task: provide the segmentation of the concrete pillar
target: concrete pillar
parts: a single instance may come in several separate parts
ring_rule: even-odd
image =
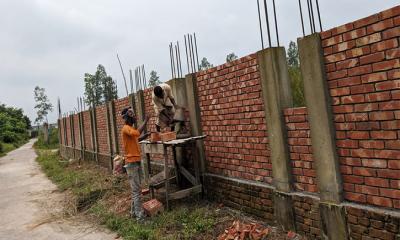
[[[92,142],[94,157],[97,164],[98,162],[98,146],[97,129],[96,112],[96,108],[92,108],[90,111],[91,127],[92,133],[91,131],[92,138]]]
[[[290,163],[290,158],[287,140],[287,132],[283,112],[284,108],[292,107],[292,99],[289,74],[286,59],[286,53],[284,47],[277,47],[275,48],[269,48],[258,52],[258,56],[261,79],[262,93],[264,102],[269,141],[269,145],[271,150],[271,154],[273,181],[276,190],[274,194],[274,208],[276,217],[279,223],[283,226],[285,230],[295,230],[293,206],[292,200],[289,194],[292,190],[292,173]]]
[[[80,165],[81,161],[84,157],[84,149],[83,132],[83,127],[82,122],[83,124],[82,117],[82,112],[79,112],[78,115],[78,124],[79,132],[80,148],[80,154],[79,163]]]
[[[137,103],[136,108],[136,112],[138,116],[137,121],[138,126],[135,127],[141,126],[144,120],[145,114],[145,103],[144,92],[143,90],[139,90],[136,94]]]
[[[197,80],[195,74],[188,74],[185,78],[186,95],[187,103],[187,109],[189,110],[190,124],[191,134],[194,136],[198,136],[203,135],[201,124],[200,105],[199,107],[198,97]],[[206,167],[205,154],[204,145],[203,141],[197,141],[196,144],[200,165],[200,169],[201,177],[206,171]]]
[[[70,128],[71,144],[73,154],[72,158],[75,159],[76,159],[75,152],[76,143],[75,142],[74,120],[74,116],[72,113],[69,117],[70,124]]]
[[[301,68],[304,84],[304,92],[308,110],[313,154],[316,164],[317,178],[321,201],[320,208],[323,232],[324,237],[328,239],[347,239],[346,225],[343,206],[339,206],[343,199],[343,194],[342,183],[338,159],[335,142],[335,133],[332,114],[330,97],[328,89],[321,40],[319,34],[315,34],[298,39]]]
[[[86,144],[85,141],[85,131],[84,118],[84,114],[82,111],[80,114],[80,123],[81,135],[81,139],[82,145],[81,143],[82,153],[82,160],[85,161]]]
[[[118,154],[120,153],[118,141],[118,135],[117,120],[117,116],[120,114],[115,112],[115,103],[113,100],[112,105],[111,103],[109,107],[110,111],[110,116],[111,130],[111,134],[113,145],[113,149],[112,149],[114,154]]]
[[[138,110],[136,105],[135,94],[131,93],[132,94],[129,94],[128,98],[129,104],[132,109],[134,109],[134,111],[137,115],[138,114]],[[138,128],[138,124],[136,122],[134,126],[136,128]]]
[[[109,168],[112,172],[113,168],[113,158],[114,152],[113,141],[112,128],[113,122],[112,124],[114,112],[113,114],[112,110],[113,112],[113,101],[109,101],[111,102],[106,103],[106,124],[107,130],[106,128],[107,133],[108,151],[110,155]]]

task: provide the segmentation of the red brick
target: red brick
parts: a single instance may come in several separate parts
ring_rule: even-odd
[[[322,42],[322,46],[325,47],[331,46],[339,43],[343,41],[342,35],[338,35],[324,40]]]
[[[387,166],[387,162],[386,160],[374,159],[363,159],[362,161],[362,165],[366,167],[379,168],[386,168]]]
[[[359,60],[356,58],[352,59],[350,59],[339,62],[336,63],[336,69],[339,70],[351,68],[358,66],[359,66]]]
[[[391,8],[382,12],[381,13],[382,20],[383,19],[389,18],[400,15],[400,6],[396,6],[396,7]]]
[[[369,44],[370,44],[381,41],[382,37],[381,38],[381,33],[373,33],[375,34],[368,35],[364,37],[360,38],[356,40],[356,44],[358,47],[363,46]]]
[[[396,26],[400,26],[400,16],[399,16],[395,18],[394,19],[394,25]]]
[[[352,149],[351,152],[351,156],[355,157],[366,158],[372,158],[376,155],[374,155],[374,150],[372,149],[365,149],[359,148],[361,149]]]
[[[397,135],[396,131],[371,131],[370,134],[371,134],[371,138],[376,139],[397,139]]]
[[[367,131],[351,131],[347,133],[347,137],[351,139],[356,139],[354,140],[361,139],[369,139],[369,132]]]
[[[400,58],[400,48],[394,48],[396,49],[391,49],[386,51],[386,58],[389,59]]]
[[[374,53],[379,51],[383,51],[389,49],[395,48],[398,47],[398,40],[396,39],[391,39],[387,40],[373,44],[372,46],[371,44],[371,52]]]
[[[354,26],[355,28],[359,28],[365,26],[370,25],[374,23],[379,21],[380,20],[380,16],[379,14],[376,14],[372,15],[356,21],[354,22]]]
[[[400,151],[398,150],[388,150],[384,149],[386,150],[375,150],[374,154],[376,158],[391,159],[400,159]]]
[[[396,110],[400,109],[400,101],[391,101],[389,102],[385,102],[379,103],[379,109],[384,111],[385,110]],[[399,82],[399,86],[400,88],[400,84]]]
[[[338,85],[339,87],[343,87],[357,85],[361,84],[361,80],[360,76],[354,76],[356,77],[352,77],[341,79],[338,80]]]
[[[361,131],[374,130],[379,130],[381,129],[379,123],[379,122],[374,121],[370,121],[368,122],[355,122],[356,126],[355,130]]]
[[[393,112],[373,112],[369,113],[369,119],[372,121],[377,121],[388,120],[392,120],[394,119],[394,115]]]
[[[388,79],[400,79],[400,70],[398,69],[394,69],[396,70],[392,70],[388,72]]]
[[[145,212],[148,216],[154,216],[164,211],[164,209],[163,204],[156,199],[153,199],[144,203],[143,204],[143,208]]]
[[[396,28],[389,29],[384,31],[382,34],[383,39],[387,39],[391,38],[398,37],[400,36],[400,27],[394,27]]]
[[[351,166],[361,166],[361,160],[358,158],[347,157],[345,158],[340,158],[340,163],[343,164]]]
[[[375,89],[378,91],[391,90],[400,89],[400,80],[396,80],[392,81],[387,81],[375,84]]]
[[[386,149],[399,150],[400,148],[400,141],[398,140],[395,140],[391,141],[385,141],[385,145]]]
[[[347,96],[341,97],[341,103],[344,104],[361,103],[365,102],[365,100],[364,95],[349,95],[351,96]]]
[[[374,195],[379,196],[379,188],[375,187],[368,186],[362,185],[355,185],[355,192],[360,193],[371,195]]]
[[[373,73],[361,76],[361,79],[362,83],[366,83],[382,81],[387,80],[387,76],[386,72],[382,72],[378,73]]]
[[[383,71],[390,70],[394,68],[400,68],[400,60],[398,59],[392,59],[394,60],[383,61],[378,63],[374,63],[373,66],[373,71],[375,72],[379,71]]]
[[[388,161],[388,165],[390,169],[400,169],[400,159],[398,160],[390,160]]]
[[[346,50],[354,48],[356,45],[355,41],[350,41],[346,42],[343,42],[333,46],[333,51],[334,53],[346,51]]]
[[[363,104],[358,104],[354,105],[354,110],[357,112],[367,112],[374,111],[379,109],[379,107],[378,103],[367,103]]]
[[[373,84],[363,84],[361,85],[355,86],[351,86],[350,90],[351,94],[369,93],[376,91],[375,90],[375,89]]]
[[[332,30],[327,30],[329,31],[324,31],[320,33],[322,41],[323,40],[329,38],[332,36]]]
[[[353,170],[353,174],[355,175],[371,177],[376,177],[376,170],[368,168],[358,167],[354,167]]]
[[[332,64],[328,64],[325,66],[326,70],[327,73],[331,72],[336,71],[336,64],[334,63],[330,63]]]
[[[356,48],[346,51],[346,56],[349,58],[353,58],[361,56],[370,54],[371,50],[369,46],[363,46],[365,47]]]
[[[353,122],[366,121],[370,120],[368,118],[368,113],[349,113],[351,114],[346,114],[345,117],[347,122]]]
[[[389,179],[400,179],[400,170],[386,169],[377,169],[378,177]],[[381,186],[384,187],[388,187],[388,185],[384,185],[386,186]]]
[[[352,171],[353,167],[344,165],[341,165],[340,168],[340,172],[343,174],[347,175],[351,175],[352,173]],[[351,185],[355,186],[352,184],[351,184]]]
[[[400,180],[390,180],[390,187],[396,189],[400,189]]]
[[[370,102],[385,101],[390,100],[391,98],[390,92],[386,91],[388,92],[384,92],[372,93],[366,95],[366,101]]]
[[[361,66],[353,68],[348,70],[348,75],[350,76],[354,76],[367,74],[372,72],[372,68],[371,65],[364,65],[366,66]]]
[[[349,200],[350,201],[365,203],[366,201],[366,196],[363,194],[353,193],[349,192],[345,192],[344,195],[345,199]]]
[[[359,141],[360,147],[365,148],[379,149],[383,149],[385,145],[384,142],[385,141],[373,140],[369,140],[365,141]]]
[[[377,52],[372,54],[360,57],[360,64],[363,65],[371,63],[375,63],[381,61],[385,59],[385,53],[383,52]]]
[[[336,35],[350,31],[354,29],[353,24],[354,23],[347,23],[349,24],[345,24],[341,26],[335,28],[331,30],[332,34],[332,35]]]
[[[389,181],[386,179],[380,178],[368,177],[367,177],[363,180],[365,180],[365,184],[369,186],[383,187],[385,188],[389,187]]]
[[[388,20],[381,21],[377,23],[371,25],[367,27],[367,33],[369,34],[382,31],[389,28],[393,27],[393,19],[386,19]]]
[[[350,175],[347,175],[343,176],[343,178],[344,182],[349,183],[359,184],[363,184],[364,182],[364,178],[359,176]]]
[[[345,140],[337,140],[336,143],[337,147],[350,148],[358,148],[358,141],[353,140],[349,140],[347,139]]]
[[[380,195],[386,197],[397,199],[400,199],[400,190],[388,189],[380,189]]]
[[[337,71],[329,73],[327,75],[328,80],[332,80],[346,77],[347,75],[347,70],[340,70],[342,71]]]
[[[393,205],[391,199],[387,198],[380,197],[376,196],[367,196],[367,202],[371,204],[386,207],[392,207]]]
[[[366,35],[366,28],[361,28],[354,30],[343,34],[343,40],[346,41],[352,40],[357,38],[362,37]]]
[[[325,61],[328,63],[332,63],[342,61],[346,59],[346,54],[344,53],[335,53],[337,54],[330,55],[325,57]]]
[[[350,88],[346,87],[342,87],[344,88],[340,88],[332,89],[330,90],[331,96],[340,96],[349,95],[350,93]]]

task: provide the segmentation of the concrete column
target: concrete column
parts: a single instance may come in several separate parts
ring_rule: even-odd
[[[286,59],[286,53],[283,47],[269,48],[258,52],[258,57],[261,77],[262,93],[264,102],[269,141],[269,145],[271,150],[271,154],[273,181],[276,190],[274,194],[274,204],[275,214],[278,221],[286,230],[295,230],[293,206],[291,197],[289,194],[292,190],[292,173],[290,163],[290,158],[287,140],[287,132],[283,112],[284,108],[292,107],[292,99],[289,74]]]
[[[113,109],[113,101],[109,101],[111,102],[106,103],[106,118],[107,134],[107,138],[108,144],[110,157],[109,168],[112,172],[113,168],[113,157],[114,153],[113,140],[113,135],[112,131],[113,125],[116,123],[113,123],[114,114]]]
[[[335,142],[335,133],[332,114],[330,97],[328,89],[321,40],[319,34],[315,34],[298,39],[301,68],[304,84],[304,92],[308,110],[313,154],[316,164],[317,178],[321,201],[320,208],[323,232],[325,238],[332,239],[347,239],[345,216],[344,215],[344,209],[340,204],[343,198],[343,194],[342,183],[338,159]]]
[[[145,103],[144,92],[143,90],[139,90],[136,94],[137,102],[136,109],[138,117],[137,122],[138,122],[138,126],[135,127],[137,127],[139,126],[143,123],[145,115]]]
[[[203,135],[201,124],[200,105],[199,107],[198,97],[197,80],[195,74],[188,74],[185,78],[186,95],[187,103],[187,109],[189,110],[191,134],[194,136],[198,136]],[[206,165],[204,145],[203,141],[197,141],[196,146],[200,163],[200,171],[202,177],[206,171]]]
[[[82,122],[82,112],[77,113],[78,115],[78,125],[79,133],[80,149],[80,153],[79,164],[80,164],[82,159],[83,159],[84,154],[83,147],[83,138],[82,133],[83,129]]]
[[[81,138],[81,142],[82,156],[82,160],[85,161],[85,153],[86,149],[85,138],[85,133],[84,118],[84,114],[82,111],[80,114],[80,124]]]
[[[138,114],[138,110],[136,105],[135,94],[131,93],[132,94],[129,94],[128,98],[129,104],[132,109],[134,109],[134,111],[137,115]],[[138,128],[137,123],[135,123],[134,127],[137,128]]]
[[[98,163],[98,146],[97,129],[96,113],[96,109],[94,108],[93,107],[90,111],[91,127],[92,133],[91,131],[92,139],[92,144],[93,148],[94,156],[96,163]]]
[[[116,113],[115,108],[115,102],[113,101],[109,108],[110,108],[110,115],[111,129],[111,133],[113,145],[113,153],[115,154],[120,154],[118,141],[118,136],[117,119],[118,113]]]
[[[75,152],[76,143],[75,142],[74,120],[74,116],[72,113],[69,117],[70,124],[70,128],[71,144],[73,153],[73,157],[71,158],[76,159]]]

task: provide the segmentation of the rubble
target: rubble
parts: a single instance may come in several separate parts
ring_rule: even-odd
[[[218,240],[261,240],[268,236],[271,231],[271,229],[270,228],[266,228],[259,224],[253,223],[247,224],[243,223],[238,220],[237,220],[233,222],[232,226],[225,230],[222,234],[218,236]]]

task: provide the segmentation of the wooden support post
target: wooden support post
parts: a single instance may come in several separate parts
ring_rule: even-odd
[[[169,176],[168,159],[168,155],[167,146],[165,145],[163,146],[164,150],[164,169],[165,185],[165,189],[166,205],[166,209],[169,210],[169,198],[168,200],[169,194]]]

